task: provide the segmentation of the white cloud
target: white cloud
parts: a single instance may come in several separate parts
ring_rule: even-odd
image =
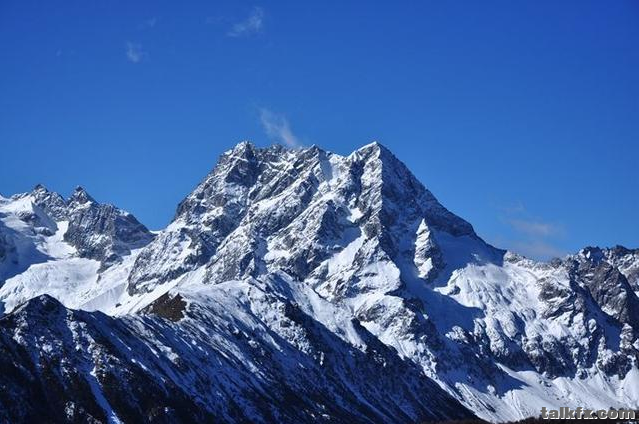
[[[149,55],[142,48],[141,44],[134,43],[130,42],[126,42],[126,55],[128,60],[133,63],[138,63],[145,59]]]
[[[298,138],[292,131],[289,123],[285,116],[273,112],[264,108],[260,108],[260,120],[265,131],[270,138],[277,142],[280,142],[290,147],[299,147],[301,144]]]
[[[526,209],[524,205],[521,201],[519,201],[512,204],[502,207],[500,207],[501,210],[507,214],[512,214],[525,213]]]
[[[522,240],[511,243],[509,249],[530,258],[545,260],[564,256],[568,253],[561,249],[556,247],[551,244],[541,240]]]
[[[511,219],[507,222],[517,231],[534,237],[547,237],[559,235],[563,234],[563,229],[559,226],[554,224],[542,222],[534,220],[523,219],[519,218],[520,219]]]
[[[502,236],[498,237],[499,243],[496,244],[523,255],[534,259],[545,260],[564,256],[567,252],[557,245],[560,240],[565,237],[566,232],[563,226],[559,224],[546,221],[532,216],[521,202],[500,209],[506,214],[501,219],[504,224],[509,228]],[[506,233],[509,236],[504,237]]]
[[[251,12],[249,16],[244,20],[233,25],[233,27],[226,33],[230,37],[239,37],[246,36],[260,32],[263,26],[264,12],[262,8],[258,7],[254,7]]]

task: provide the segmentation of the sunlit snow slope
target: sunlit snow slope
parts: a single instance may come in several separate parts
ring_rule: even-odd
[[[77,359],[94,396],[72,406],[49,399],[50,410],[72,418],[89,416],[108,421],[139,419],[138,415],[201,421],[214,417],[228,421],[311,420],[371,422],[411,422],[429,419],[465,417],[469,414],[456,400],[482,418],[499,421],[539,414],[541,406],[639,407],[639,251],[616,247],[611,249],[587,248],[574,255],[543,264],[487,245],[467,222],[447,210],[390,151],[375,142],[343,157],[315,147],[294,150],[276,146],[260,149],[245,141],[223,154],[215,168],[180,204],[169,227],[154,235],[129,214],[113,206],[100,204],[79,187],[69,200],[38,186],[30,193],[0,199],[0,295],[4,350],[31,352],[28,378],[43,379],[34,356],[53,351],[62,354],[79,342]],[[141,381],[153,381],[164,395],[151,400],[135,397],[139,411],[121,399],[125,390],[136,391],[135,382],[127,379],[139,373]],[[126,389],[111,388],[115,363],[127,363]],[[50,310],[60,318],[53,327],[31,325]],[[160,411],[171,395],[184,401]],[[63,378],[59,383],[68,390],[78,389]],[[17,377],[9,382],[23,397]],[[109,314],[68,311],[65,307]],[[16,368],[24,358],[14,353]],[[188,415],[194,407],[201,415]]]

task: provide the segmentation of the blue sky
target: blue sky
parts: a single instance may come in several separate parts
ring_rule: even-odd
[[[66,195],[80,183],[96,198],[128,209],[151,228],[161,228],[171,219],[177,204],[213,166],[219,154],[245,138],[263,146],[274,142],[314,143],[343,155],[375,139],[390,148],[449,209],[470,221],[482,237],[495,244],[541,258],[578,250],[585,245],[625,245],[639,248],[637,159],[639,155],[639,1],[566,1],[344,2],[201,2],[35,1],[23,0],[0,2],[0,194],[28,191],[38,182]]]

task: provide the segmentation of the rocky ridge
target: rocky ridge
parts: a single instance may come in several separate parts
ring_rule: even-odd
[[[611,249],[587,248],[574,255],[543,264],[485,244],[469,223],[447,210],[388,149],[375,142],[343,157],[315,147],[305,149],[259,148],[246,141],[224,153],[211,173],[181,202],[170,225],[154,236],[126,212],[96,202],[82,190],[77,190],[69,201],[38,186],[29,196],[33,217],[21,222],[45,239],[61,238],[60,243],[71,246],[98,279],[81,285],[82,304],[72,301],[79,289],[42,287],[29,290],[46,276],[61,272],[54,257],[46,274],[38,273],[39,264],[16,273],[0,290],[0,297],[8,312],[31,295],[51,293],[66,305],[105,311],[119,320],[151,320],[175,326],[179,338],[197,339],[197,331],[182,323],[193,322],[224,339],[235,350],[244,350],[220,322],[256,320],[263,330],[247,334],[249,346],[268,350],[274,334],[294,348],[285,355],[305,364],[299,352],[316,364],[324,365],[326,356],[354,355],[361,359],[353,369],[330,368],[323,377],[312,374],[314,382],[367,369],[365,376],[374,380],[380,363],[396,363],[392,369],[405,380],[404,365],[422,377],[404,387],[388,380],[377,398],[365,379],[348,383],[376,409],[382,406],[387,413],[367,416],[374,421],[411,420],[433,414],[432,408],[409,395],[417,386],[445,404],[454,405],[451,396],[481,417],[496,421],[537,415],[541,406],[588,405],[606,407],[637,407],[639,396],[638,286],[639,253],[619,246]],[[338,389],[334,394],[352,415],[343,415],[344,411],[326,413],[345,421],[363,407]],[[284,366],[271,356],[255,364],[255,371],[267,374]],[[400,387],[400,397],[386,405],[384,399],[390,387]],[[372,348],[385,359],[378,363],[365,354]],[[13,238],[0,239],[0,259],[7,248]],[[220,399],[209,396],[203,403],[217,403]],[[284,384],[275,377],[268,388]],[[24,195],[4,204],[16,204]],[[337,383],[332,379],[321,391]]]

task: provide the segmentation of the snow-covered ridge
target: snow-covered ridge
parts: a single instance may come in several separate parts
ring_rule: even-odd
[[[61,299],[67,306],[77,308],[87,303],[98,307],[97,300],[106,297],[116,298],[124,290],[127,275],[138,250],[153,239],[153,235],[129,213],[111,205],[99,203],[79,186],[68,200],[38,184],[31,192],[0,199],[0,295],[1,309],[10,310],[22,302],[45,293]],[[109,299],[105,308],[112,304]]]
[[[160,356],[177,363],[185,351],[161,333],[155,341],[153,331],[174,319],[175,338],[200,342],[200,332],[223,344],[208,345],[206,351],[228,357],[228,349],[244,359],[244,342],[235,339],[238,327],[250,349],[285,351],[308,368],[307,358],[318,367],[339,357],[385,346],[398,354],[384,353],[386,361],[406,360],[417,370],[425,390],[453,406],[429,380],[481,417],[498,422],[538,414],[541,406],[639,407],[639,298],[639,250],[586,248],[574,255],[547,263],[536,262],[486,244],[466,221],[447,210],[388,149],[376,142],[343,157],[314,146],[306,149],[259,148],[245,141],[222,155],[217,165],[179,205],[173,221],[163,230],[153,235],[128,213],[109,205],[101,205],[79,188],[68,201],[38,185],[33,192],[0,200],[0,281],[0,299],[7,314],[24,301],[42,294],[53,295],[67,307],[103,311],[130,325],[132,335],[147,343],[163,343]],[[409,399],[406,391],[385,405],[390,388],[378,388],[383,396],[372,395],[364,381],[352,382],[356,399],[368,398],[377,421],[401,421],[428,416],[427,405]],[[269,375],[280,362],[238,360],[235,366],[250,366],[253,373]],[[329,367],[324,378],[344,378],[336,368]],[[382,364],[372,357],[367,364],[371,371]],[[204,396],[202,402],[213,405],[221,400]],[[343,419],[343,411],[325,413]],[[258,383],[269,388],[269,380]]]

